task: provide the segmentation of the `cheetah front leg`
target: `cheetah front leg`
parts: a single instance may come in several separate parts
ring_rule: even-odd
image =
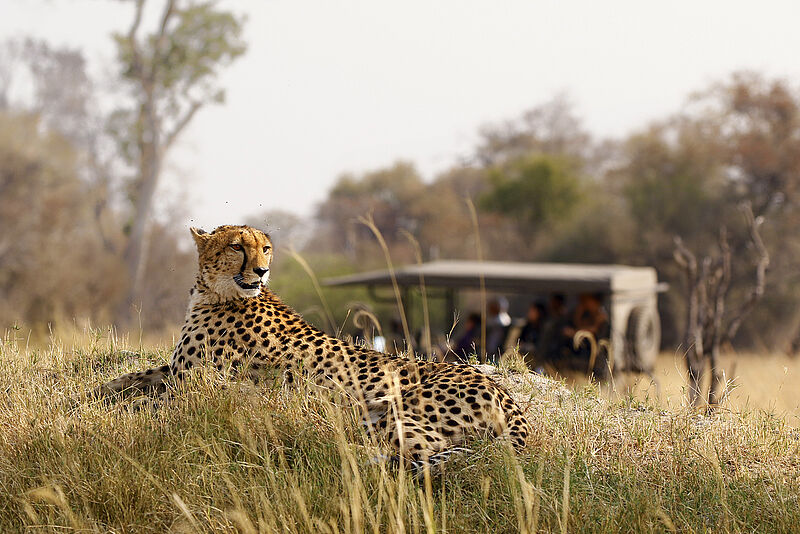
[[[434,429],[414,420],[413,415],[406,413],[399,416],[387,413],[375,425],[381,439],[395,451],[394,455],[387,458],[392,465],[400,465],[401,461],[415,478],[422,479],[426,470],[432,475],[438,474],[446,461],[455,454],[470,452],[468,448],[458,447],[453,447],[451,442],[445,436]]]
[[[458,429],[450,427],[443,427],[426,400],[421,394],[425,389],[421,383],[404,390],[397,403],[389,402],[386,410],[373,425],[378,436],[395,451],[395,455],[388,458],[392,464],[400,464],[404,458],[405,465],[416,478],[421,479],[426,471],[433,475],[438,475],[448,460],[454,456],[473,452],[469,448],[461,446],[466,436]]]
[[[429,376],[427,380],[407,388],[399,397],[400,402],[392,406],[378,423],[378,429],[398,453],[411,461],[411,468],[418,477],[427,468],[433,473],[438,472],[452,456],[470,452],[463,444],[472,436],[493,436],[507,442],[519,450],[524,449],[529,431],[528,424],[521,411],[507,392],[485,377],[468,372],[463,374],[457,382],[450,376]]]

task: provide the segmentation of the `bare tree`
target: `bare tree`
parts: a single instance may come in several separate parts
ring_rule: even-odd
[[[147,0],[133,0],[135,4],[134,17],[127,33],[115,35],[123,78],[128,84],[133,102],[132,106],[116,111],[112,118],[112,130],[134,171],[130,192],[133,210],[124,256],[131,282],[126,298],[118,315],[123,321],[129,318],[132,307],[138,300],[142,281],[143,267],[146,263],[148,224],[151,218],[154,195],[159,181],[165,156],[203,106],[224,101],[224,91],[214,83],[219,67],[231,62],[246,50],[240,38],[242,22],[231,13],[216,9],[214,2],[183,2],[179,0],[165,0],[156,28],[150,33],[142,33],[141,28]]]
[[[752,310],[764,292],[766,273],[770,259],[759,232],[764,217],[754,217],[750,204],[745,202],[740,206],[748,229],[748,243],[756,254],[755,280],[747,296],[737,309],[726,305],[731,285],[731,251],[725,226],[720,229],[717,255],[703,258],[702,264],[698,264],[696,255],[687,248],[680,237],[675,238],[674,259],[684,269],[687,282],[687,305],[684,341],[689,383],[689,402],[694,407],[699,407],[703,396],[702,381],[707,365],[712,373],[707,399],[709,409],[713,409],[719,402],[723,392],[724,378],[720,365],[720,352],[722,344],[730,342],[736,335],[744,319]]]

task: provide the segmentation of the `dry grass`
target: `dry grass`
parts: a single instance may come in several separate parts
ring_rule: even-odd
[[[502,378],[527,408],[534,430],[529,451],[517,457],[497,443],[475,443],[476,454],[454,461],[444,476],[422,484],[371,460],[377,448],[355,425],[353,412],[299,391],[276,387],[220,386],[212,375],[198,375],[176,399],[157,408],[150,402],[109,405],[72,401],[106,378],[167,359],[167,349],[156,349],[139,356],[122,351],[126,346],[100,332],[66,346],[56,343],[43,350],[25,350],[9,335],[0,346],[0,524],[5,532],[612,532],[795,532],[800,530],[800,436],[783,418],[760,410],[724,411],[710,419],[676,408],[665,412],[652,403],[630,399],[602,400],[593,386],[569,393],[556,382],[511,375]]]
[[[800,359],[781,354],[758,354],[747,353],[738,355],[732,354],[723,355],[722,362],[727,384],[726,396],[722,409],[738,412],[762,410],[780,417],[793,427],[800,427],[800,389],[797,384],[800,379]],[[601,388],[604,397],[610,399],[631,396],[638,400],[651,401],[666,409],[683,409],[686,404],[686,365],[680,353],[661,353],[658,358],[654,374],[657,384],[650,377],[643,375],[616,375],[614,383]],[[586,386],[589,382],[586,377],[577,373],[571,373],[566,378],[567,383],[573,388]],[[706,385],[709,378],[707,374]]]

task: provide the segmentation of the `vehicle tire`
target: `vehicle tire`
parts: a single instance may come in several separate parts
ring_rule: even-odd
[[[628,368],[632,370],[649,373],[653,371],[656,359],[660,346],[660,319],[656,308],[640,306],[633,309],[629,316],[626,336]]]

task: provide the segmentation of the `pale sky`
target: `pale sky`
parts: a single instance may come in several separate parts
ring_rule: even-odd
[[[281,209],[308,216],[341,172],[370,170],[402,158],[415,162],[428,180],[474,147],[480,125],[512,118],[566,91],[591,133],[615,138],[680,109],[688,94],[741,69],[753,69],[800,84],[800,4],[796,1],[670,1],[618,0],[504,1],[426,0],[381,1],[229,0],[223,4],[248,15],[245,37],[250,49],[220,80],[228,92],[227,104],[202,111],[187,132],[172,159],[174,168],[163,177],[166,193],[189,187],[191,223],[206,226],[240,222],[247,216],[269,209]],[[95,70],[101,71],[114,61],[110,31],[128,27],[132,5],[110,0],[0,0],[0,39],[32,34],[57,43],[83,47]]]

